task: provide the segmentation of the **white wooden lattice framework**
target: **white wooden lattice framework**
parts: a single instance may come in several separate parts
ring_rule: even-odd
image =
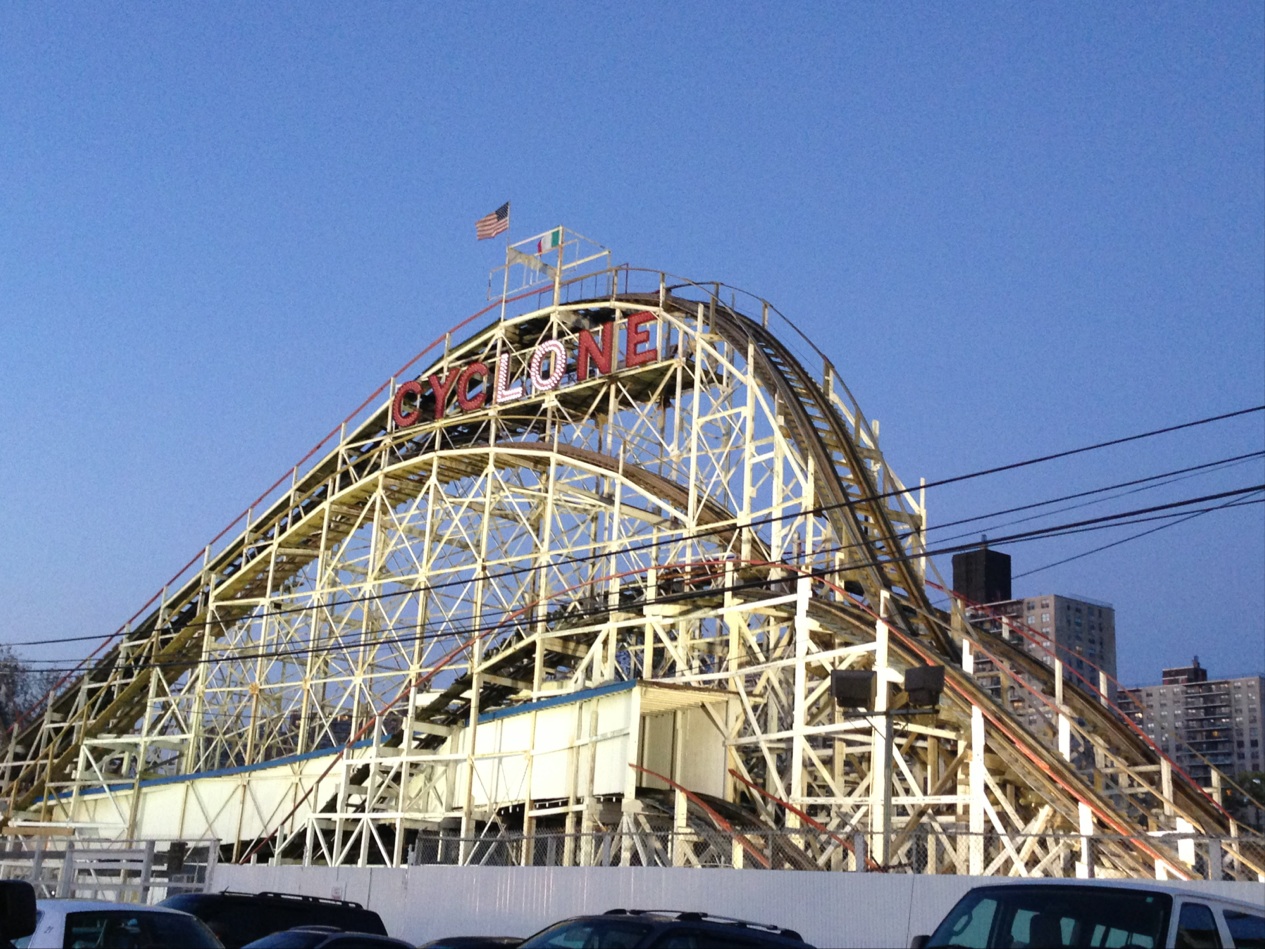
[[[771,846],[751,844],[761,832],[785,834],[780,866],[856,867],[855,834],[867,835],[869,864],[937,873],[1257,876],[1261,850],[1208,796],[1192,785],[1091,691],[1073,688],[1021,649],[932,607],[927,591],[922,504],[889,470],[871,426],[831,364],[766,302],[625,267],[565,281],[567,237],[543,294],[501,303],[501,317],[445,347],[421,373],[399,382],[338,444],[252,512],[236,537],[205,557],[11,743],[6,773],[9,824],[61,823],[130,838],[169,834],[227,840],[225,857],[240,858],[266,841],[265,857],[318,863],[399,864],[445,826],[463,841],[455,860],[477,860],[476,838],[506,835],[622,833],[611,862],[690,861],[704,837],[683,833],[717,818],[684,793],[664,812],[636,803],[661,783],[629,767],[623,793],[598,799],[594,786],[596,723],[575,716],[568,795],[561,800],[479,798],[476,730],[487,713],[633,679],[709,689],[732,714],[711,712],[727,757],[722,798],[751,817],[726,854],[737,865],[770,865]],[[901,715],[899,686],[908,667],[947,664],[946,692],[935,714]],[[878,712],[862,719],[836,707],[829,688],[832,669],[877,669]],[[601,862],[581,835],[562,856],[570,863]],[[635,748],[649,726],[640,720],[627,726]],[[677,831],[667,849],[653,835]]]

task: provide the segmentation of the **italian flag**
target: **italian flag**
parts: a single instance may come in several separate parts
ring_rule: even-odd
[[[541,254],[545,252],[558,247],[561,242],[561,228],[557,228],[546,234],[537,242],[536,254]]]

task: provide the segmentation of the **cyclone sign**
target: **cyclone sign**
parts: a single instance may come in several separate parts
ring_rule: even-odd
[[[562,388],[590,378],[653,362],[658,359],[657,344],[652,338],[651,326],[656,320],[655,314],[646,310],[630,314],[623,324],[622,367],[617,358],[617,341],[621,334],[618,322],[604,324],[597,332],[582,328],[574,338],[574,352],[570,354],[564,340],[548,339],[540,341],[531,353],[526,377],[513,377],[514,352],[506,352],[490,365],[482,360],[450,368],[446,374],[430,374],[426,380],[411,380],[400,384],[392,401],[392,421],[396,429],[413,426],[421,422],[423,397],[429,391],[433,396],[433,417],[437,422],[451,412],[474,412],[488,404],[500,405]]]

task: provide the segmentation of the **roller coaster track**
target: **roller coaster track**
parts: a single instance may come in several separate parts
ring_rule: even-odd
[[[1007,806],[1015,827],[1084,827],[1086,808],[1102,831],[1134,840],[1114,858],[1119,866],[1144,874],[1160,863],[1177,868],[1183,857],[1147,833],[1171,831],[1178,819],[1205,836],[1237,835],[1242,831],[1207,793],[1167,766],[1156,749],[1100,697],[1056,681],[1052,668],[1004,638],[981,633],[931,603],[921,561],[924,523],[907,490],[890,474],[870,428],[828,361],[817,379],[765,319],[750,319],[702,285],[661,282],[657,293],[626,292],[566,303],[566,311],[603,326],[640,307],[672,320],[681,341],[679,358],[621,374],[601,412],[682,398],[690,388],[716,385],[720,373],[689,354],[693,345],[721,346],[773,403],[773,416],[811,476],[811,503],[801,515],[827,521],[845,555],[837,570],[812,575],[835,590],[830,599],[814,599],[805,612],[828,634],[817,647],[834,656],[845,640],[862,645],[878,621],[892,628],[894,666],[945,665],[950,697],[943,719],[964,735],[981,714],[991,731],[988,757],[1006,787],[1025,789]],[[400,505],[439,485],[476,478],[491,468],[529,472],[545,484],[557,464],[621,485],[672,510],[694,510],[692,527],[717,550],[729,549],[748,528],[733,507],[691,485],[654,460],[562,441],[538,412],[509,405],[489,413],[440,415],[429,392],[416,406],[427,423],[400,432],[392,425],[390,401],[358,424],[215,555],[208,552],[200,569],[96,659],[14,735],[4,773],[8,819],[48,813],[59,792],[74,786],[84,743],[131,735],[153,710],[157,697],[196,675],[212,645],[249,620],[332,549],[358,533],[375,504]],[[533,687],[533,671],[566,669],[600,634],[567,631],[575,615],[559,603],[538,619],[554,638],[533,643],[526,620],[498,628],[479,665],[414,691],[406,720],[382,744],[428,754],[474,713],[512,704]],[[677,596],[685,607],[716,611],[761,600],[770,586],[799,569],[759,537],[736,572],[753,590],[684,585]],[[559,331],[557,306],[490,325],[446,357],[532,347]],[[910,805],[897,844],[920,822],[945,813],[934,791],[948,780],[927,757],[923,805]],[[578,419],[594,416],[599,381],[580,380],[553,397]],[[615,604],[627,614],[644,608],[651,574],[627,584]],[[843,804],[822,808],[822,818],[842,827]],[[577,615],[579,627],[600,625],[600,609]],[[968,655],[987,662],[987,675],[965,671]],[[907,753],[932,755],[910,738]],[[760,801],[767,822],[783,818]],[[826,712],[819,687],[813,694],[820,715]],[[664,389],[672,372],[679,372],[676,390]],[[837,660],[811,667],[817,678]],[[1242,865],[1265,873],[1250,854]],[[946,767],[962,767],[960,753]]]

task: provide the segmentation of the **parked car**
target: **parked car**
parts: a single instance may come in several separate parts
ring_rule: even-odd
[[[272,933],[300,926],[321,925],[343,931],[368,933],[385,936],[387,931],[378,914],[356,902],[276,892],[247,893],[226,890],[221,892],[178,894],[163,900],[159,905],[191,913],[206,923],[228,949],[236,949]]]
[[[523,941],[521,937],[493,937],[471,936],[460,936],[439,939],[428,942],[422,945],[419,949],[512,949],[521,945]]]
[[[0,881],[0,949],[5,949],[12,945],[11,940],[28,936],[34,931],[37,911],[34,889],[29,882],[15,880]]]
[[[613,909],[602,915],[574,917],[554,924],[521,942],[518,949],[558,949],[581,946],[585,949],[694,949],[812,949],[797,932],[780,927],[697,912],[623,909]]]
[[[223,945],[203,922],[191,915],[168,908],[115,902],[72,899],[42,899],[36,901],[36,920],[34,930],[30,935],[12,941],[17,949],[66,949],[70,947],[93,947],[97,949],[169,949],[174,946],[184,949],[218,949]]]
[[[360,932],[348,932],[329,926],[302,926],[271,934],[248,944],[244,949],[414,949],[413,944],[386,936]]]
[[[1052,948],[1075,947],[1265,947],[1265,907],[1158,883],[1104,880],[1033,880],[975,886],[953,907],[931,935],[914,936],[910,948],[957,947],[964,949],[1000,949],[1018,946]]]

